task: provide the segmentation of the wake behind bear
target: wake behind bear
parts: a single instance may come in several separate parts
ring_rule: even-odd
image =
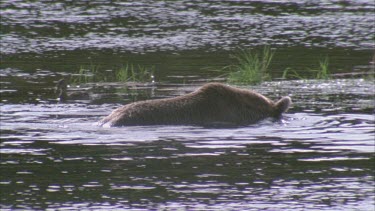
[[[98,125],[105,126],[158,125],[200,125],[204,126],[217,125],[246,125],[255,123],[266,118],[278,118],[288,109],[291,104],[291,99],[288,97],[282,97],[279,101],[274,102],[262,95],[253,91],[231,87],[220,83],[208,83],[191,93],[173,98],[149,100],[136,102],[128,104],[114,110],[111,114],[100,121]]]

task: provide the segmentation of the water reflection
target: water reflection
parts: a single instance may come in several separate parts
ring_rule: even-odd
[[[273,43],[279,46],[336,47],[372,49],[372,37],[374,17],[372,13],[375,6],[373,1],[334,1],[314,2],[306,0],[302,1],[192,1],[188,0],[175,2],[155,1],[121,2],[97,1],[74,2],[64,1],[53,2],[5,1],[2,7],[2,29],[4,33],[1,44],[2,53],[11,54],[25,52],[38,52],[84,49],[115,49],[122,52],[144,52],[189,50],[205,48],[211,50],[224,49],[228,50],[240,46],[255,46]]]
[[[348,210],[352,209],[371,210],[374,204],[373,177],[374,107],[369,100],[373,98],[373,93],[368,91],[373,85],[372,81],[354,80],[334,81],[297,81],[271,82],[258,86],[250,87],[273,98],[293,92],[294,108],[279,122],[265,121],[248,127],[226,128],[209,128],[190,126],[142,126],[118,128],[100,128],[93,124],[116,106],[112,104],[92,104],[72,101],[64,104],[41,103],[37,104],[1,104],[1,209],[13,209],[139,209],[143,210],[183,208],[189,210],[215,210],[224,208],[237,210],[280,209],[306,210],[318,207],[322,210]],[[340,99],[330,104],[341,109],[327,110],[326,95],[335,94],[340,90]],[[195,87],[179,86],[162,93],[171,97],[182,90],[191,91]],[[358,109],[349,108],[355,104]]]
[[[260,207],[282,209],[292,207],[299,210],[321,207],[323,210],[360,207],[367,211],[371,206],[373,180],[367,173],[373,168],[367,154],[350,154],[346,157],[333,152],[309,152],[303,151],[285,154],[269,151],[277,147],[266,144],[249,144],[240,149],[233,148],[205,150],[200,148],[187,148],[180,141],[162,141],[147,143],[139,143],[132,146],[108,146],[50,145],[53,152],[45,157],[30,157],[26,159],[19,158],[20,164],[2,163],[10,169],[2,175],[9,180],[2,180],[3,194],[9,194],[6,198],[12,201],[18,201],[17,205],[10,206],[14,208],[28,207],[37,208],[94,208],[99,205],[106,209],[119,207],[126,208],[155,209],[159,207],[173,208],[178,205],[187,209],[198,209],[202,207],[209,209],[216,209],[220,206],[232,209],[259,209]],[[4,160],[16,159],[3,154]],[[20,194],[14,194],[16,190]]]
[[[97,127],[94,123],[120,105],[138,100],[180,95],[191,91],[213,75],[201,68],[209,66],[222,67],[229,64],[228,51],[241,47],[253,47],[269,44],[278,49],[277,61],[272,69],[273,77],[279,77],[286,67],[303,70],[319,60],[320,56],[330,55],[334,72],[343,72],[372,69],[368,64],[373,52],[374,1],[275,1],[271,0],[253,1],[141,1],[133,2],[101,1],[16,1],[4,0],[1,8],[2,22],[1,53],[4,60],[1,65],[0,143],[0,209],[5,210],[81,209],[196,210],[373,210],[375,197],[374,192],[374,83],[370,80],[357,79],[317,81],[311,80],[270,82],[248,87],[274,99],[287,95],[293,97],[294,107],[278,122],[265,121],[247,127],[225,128],[210,128],[187,126],[167,126],[108,128]],[[120,83],[86,84],[80,87],[70,87],[70,91],[89,91],[89,98],[84,100],[71,99],[64,103],[58,103],[54,90],[56,81],[89,63],[110,67],[130,61],[155,65],[157,83],[145,86],[130,86]]]

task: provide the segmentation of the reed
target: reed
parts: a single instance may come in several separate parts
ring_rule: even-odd
[[[319,79],[324,79],[326,80],[331,78],[331,76],[329,68],[329,61],[328,57],[326,57],[324,58],[326,59],[319,61],[319,69],[316,70],[316,77],[314,78]]]
[[[147,67],[140,65],[135,65],[130,63],[126,63],[118,68],[110,69],[104,69],[97,65],[93,65],[93,64],[85,66],[81,66],[76,74],[73,74],[73,78],[72,83],[77,84],[95,82],[147,82],[153,80],[154,68],[153,66]]]
[[[309,78],[314,79],[323,80],[327,80],[331,78],[331,75],[329,67],[329,61],[328,57],[323,58],[325,59],[319,61],[319,65],[318,68],[314,69],[312,69],[308,68],[306,72],[311,77],[305,77],[300,74],[295,70],[291,68],[286,68],[283,72],[282,78],[285,79],[298,79],[300,80]]]
[[[99,71],[99,65],[95,65],[91,64],[89,65],[81,65],[78,70],[77,73],[73,74],[71,78],[72,83],[75,84],[89,83],[94,81],[95,80],[94,77]]]
[[[238,83],[255,84],[260,83],[265,80],[270,80],[270,75],[268,69],[274,55],[274,51],[271,50],[269,46],[264,47],[262,52],[254,52],[250,50],[241,50],[238,54],[231,55],[237,62],[237,64],[228,66],[223,68],[225,71],[229,71],[228,76],[228,81],[231,83]]]
[[[282,78],[283,79],[300,79],[298,80],[306,79],[304,77],[300,75],[297,71],[289,67],[287,68],[283,71]]]

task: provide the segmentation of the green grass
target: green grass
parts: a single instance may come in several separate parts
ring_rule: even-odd
[[[267,46],[263,48],[263,51],[259,52],[248,50],[241,50],[239,53],[231,55],[237,62],[237,64],[228,66],[222,69],[225,71],[229,71],[228,76],[228,81],[231,83],[238,83],[255,84],[260,83],[265,80],[269,80],[270,76],[268,68],[272,60],[274,55],[274,51],[273,51]]]
[[[293,69],[288,67],[289,68],[287,68],[283,71],[282,78],[283,79],[300,79],[298,80],[304,79],[304,77],[300,75],[297,71]]]
[[[94,81],[94,77],[99,70],[99,66],[97,65],[89,64],[91,65],[83,65],[79,68],[78,72],[72,75],[72,83],[75,84],[89,83]]]
[[[311,75],[311,77],[309,78],[321,80],[326,80],[331,79],[331,73],[329,67],[329,61],[328,57],[325,57],[324,60],[319,61],[319,67],[316,69],[308,69],[308,71]],[[298,71],[291,69],[293,68],[286,68],[283,72],[282,79],[307,79],[307,77],[304,77],[297,72]]]
[[[229,65],[221,69],[221,72],[225,71],[225,75],[229,83],[240,84],[257,84],[267,80],[271,80],[271,76],[270,72],[268,68],[274,56],[274,51],[269,48],[271,47],[265,46],[261,52],[257,51],[247,50],[242,50],[236,54],[229,55],[236,60],[236,64]],[[314,69],[308,69],[307,74],[311,77],[306,77],[300,74],[295,70],[291,68],[286,68],[283,72],[282,79],[305,79],[309,78],[323,80],[327,80],[331,78],[331,74],[329,66],[329,61],[328,57],[323,58],[325,59],[319,61],[319,66]]]
[[[129,81],[138,82],[146,82],[152,80],[154,71],[153,68],[148,68],[144,66],[140,65],[135,65],[131,64],[127,63],[129,64],[124,65],[116,71],[115,72],[116,77],[118,81],[122,81],[125,82]]]
[[[72,75],[72,83],[77,84],[97,82],[151,82],[153,79],[154,67],[147,67],[140,65],[135,65],[130,63],[126,63],[126,64],[116,68],[110,69],[104,69],[97,65],[89,64],[91,65],[81,65],[77,73]]]
[[[316,77],[314,78],[319,79],[324,79],[326,80],[331,78],[330,74],[329,65],[329,61],[327,56],[325,59],[320,61],[319,64],[319,69],[315,71],[318,73],[316,73]]]

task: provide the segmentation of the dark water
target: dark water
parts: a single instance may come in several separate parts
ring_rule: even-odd
[[[318,61],[326,56],[330,56],[330,62],[335,72],[344,72],[360,70],[369,64],[373,57],[375,21],[373,13],[375,3],[371,0],[339,1],[332,0],[326,1],[297,0],[291,1],[206,1],[194,0],[172,1],[140,1],[134,2],[112,1],[7,1],[2,2],[1,40],[2,66],[30,71],[37,69],[74,73],[81,64],[93,63],[97,65],[110,66],[122,64],[128,61],[144,64],[151,64],[157,66],[157,74],[166,74],[176,70],[180,75],[183,70],[197,74],[203,71],[198,68],[210,66],[219,67],[228,65],[228,53],[240,48],[255,48],[269,45],[278,51],[274,59],[274,71],[282,72],[287,66],[305,70],[318,65]]]
[[[66,104],[56,104],[48,102],[13,104],[1,103],[1,204],[3,209],[44,209],[49,208],[86,209],[108,209],[121,208],[153,210],[157,209],[210,210],[260,210],[304,210],[308,209],[335,210],[372,210],[374,205],[374,119],[373,82],[359,79],[322,81],[273,82],[254,87],[250,87],[275,99],[280,95],[289,94],[296,103],[280,122],[265,121],[248,127],[221,129],[186,126],[165,126],[114,128],[99,128],[93,124],[119,105],[115,104],[91,104],[87,101],[72,101]],[[143,90],[151,96],[172,96],[193,90],[192,86],[158,86]]]
[[[257,1],[219,1],[213,0],[153,1],[145,0],[134,2],[106,1],[41,1],[31,2],[30,1],[5,1],[2,5],[2,32],[2,51],[9,53],[32,52],[43,53],[47,51],[55,51],[85,49],[111,49],[117,51],[134,52],[178,51],[189,49],[207,48],[212,51],[242,46],[253,46],[269,44],[276,46],[302,45],[308,47],[341,47],[359,49],[369,49],[373,47],[374,18],[373,14],[374,2],[365,0],[347,1],[312,1],[308,0],[276,1],[271,0]]]
[[[287,66],[303,72],[318,65],[319,59],[329,56],[332,73],[357,73],[373,71],[374,1],[192,1],[139,1],[135,2],[105,1],[5,1],[1,2],[1,34],[0,95],[1,133],[0,210],[87,209],[98,210],[121,209],[144,210],[374,210],[375,84],[370,75],[359,78],[350,76],[345,79],[280,81],[266,82],[256,86],[240,86],[249,89],[253,89],[275,100],[288,94],[293,100],[293,106],[278,123],[268,120],[250,126],[234,128],[206,128],[191,126],[159,126],[115,128],[99,128],[94,123],[122,104],[144,99],[170,97],[188,93],[207,81],[222,80],[214,70],[232,63],[229,54],[239,48],[260,48],[266,44],[277,50],[271,68],[274,79],[279,77]],[[155,66],[155,83],[87,83],[69,87],[69,91],[85,91],[89,96],[62,103],[57,103],[54,87],[58,79],[76,72],[81,65],[93,64],[100,65],[103,71],[116,67],[127,62]]]

